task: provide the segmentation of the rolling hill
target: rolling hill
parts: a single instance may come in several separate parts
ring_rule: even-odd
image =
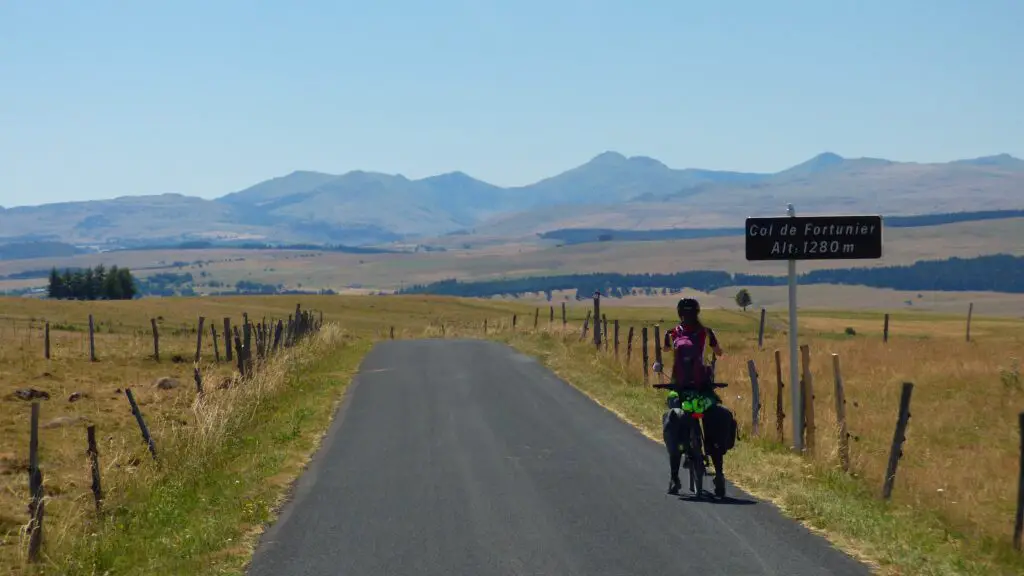
[[[943,163],[916,163],[867,158],[848,159],[828,152],[774,174],[671,168],[652,158],[604,152],[575,168],[527,186],[501,188],[456,171],[413,181],[403,176],[359,171],[338,175],[299,170],[211,200],[174,194],[122,197],[112,200],[75,202],[0,209],[0,243],[46,241],[109,248],[178,241],[251,239],[264,241],[371,244],[436,237],[455,232],[522,238],[562,228],[608,228],[628,230],[685,227],[735,227],[745,216],[779,214],[788,201],[796,204],[798,213],[878,213],[893,215],[1021,208],[1024,204],[1024,161],[1005,154]]]

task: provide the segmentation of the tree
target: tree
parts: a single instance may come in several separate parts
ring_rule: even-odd
[[[746,288],[742,288],[736,293],[735,300],[738,306],[740,306],[744,311],[752,304],[752,300],[751,296],[749,292]]]
[[[91,291],[95,294],[97,298],[108,298],[104,293],[104,288],[106,280],[106,276],[107,272],[105,268],[102,264],[98,264],[94,270],[93,275],[93,281]]]
[[[136,294],[136,289],[134,284],[134,280],[128,268],[119,268],[117,272],[118,283],[121,293],[123,299],[129,300],[133,299]]]
[[[61,273],[54,268],[50,271],[47,297],[54,299],[64,299],[87,300],[106,299],[110,300],[125,299],[132,299],[137,293],[134,279],[127,268],[118,269],[115,265],[109,271],[100,265],[95,268],[73,271],[66,269]]]
[[[102,289],[102,293],[106,299],[113,300],[120,300],[125,298],[122,292],[119,277],[120,273],[118,267],[114,264],[110,269],[105,276]]]
[[[100,293],[96,290],[96,275],[93,269],[87,269],[82,276],[82,290],[84,299],[89,300],[95,300]]]
[[[54,266],[50,273],[47,294],[48,298],[55,299],[63,299],[66,295],[66,286],[64,282],[64,279]]]

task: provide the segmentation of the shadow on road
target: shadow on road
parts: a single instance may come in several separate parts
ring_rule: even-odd
[[[719,505],[756,505],[758,501],[742,498],[735,498],[727,496],[720,499],[716,498],[710,493],[705,493],[701,499],[696,498],[696,496],[691,494],[677,496],[678,501],[689,503],[701,503]]]

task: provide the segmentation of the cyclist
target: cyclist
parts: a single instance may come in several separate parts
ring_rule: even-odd
[[[714,482],[716,496],[723,497],[725,493],[725,478],[723,468],[723,457],[729,446],[723,446],[723,434],[728,434],[731,415],[721,404],[721,400],[712,387],[713,374],[705,359],[706,350],[709,346],[717,357],[724,355],[714,331],[702,324],[699,318],[700,308],[699,302],[692,298],[683,298],[678,301],[676,309],[681,323],[666,333],[662,345],[665,350],[674,350],[674,361],[671,378],[674,383],[704,391],[715,399],[715,404],[704,413],[706,451],[711,458],[716,471]],[[676,392],[672,390],[667,399],[667,409],[663,416],[663,437],[670,460],[670,477],[669,494],[677,494],[682,485],[678,474],[681,461],[685,454],[682,448],[683,414],[681,408],[681,400]],[[656,361],[653,371],[661,373],[663,367]],[[689,468],[688,457],[683,466]],[[690,366],[694,372],[687,373]]]

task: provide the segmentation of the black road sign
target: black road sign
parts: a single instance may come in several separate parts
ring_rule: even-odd
[[[747,260],[791,260],[856,259],[877,259],[882,257],[882,216],[812,216],[796,217],[782,216],[778,217],[746,218],[745,244]]]

